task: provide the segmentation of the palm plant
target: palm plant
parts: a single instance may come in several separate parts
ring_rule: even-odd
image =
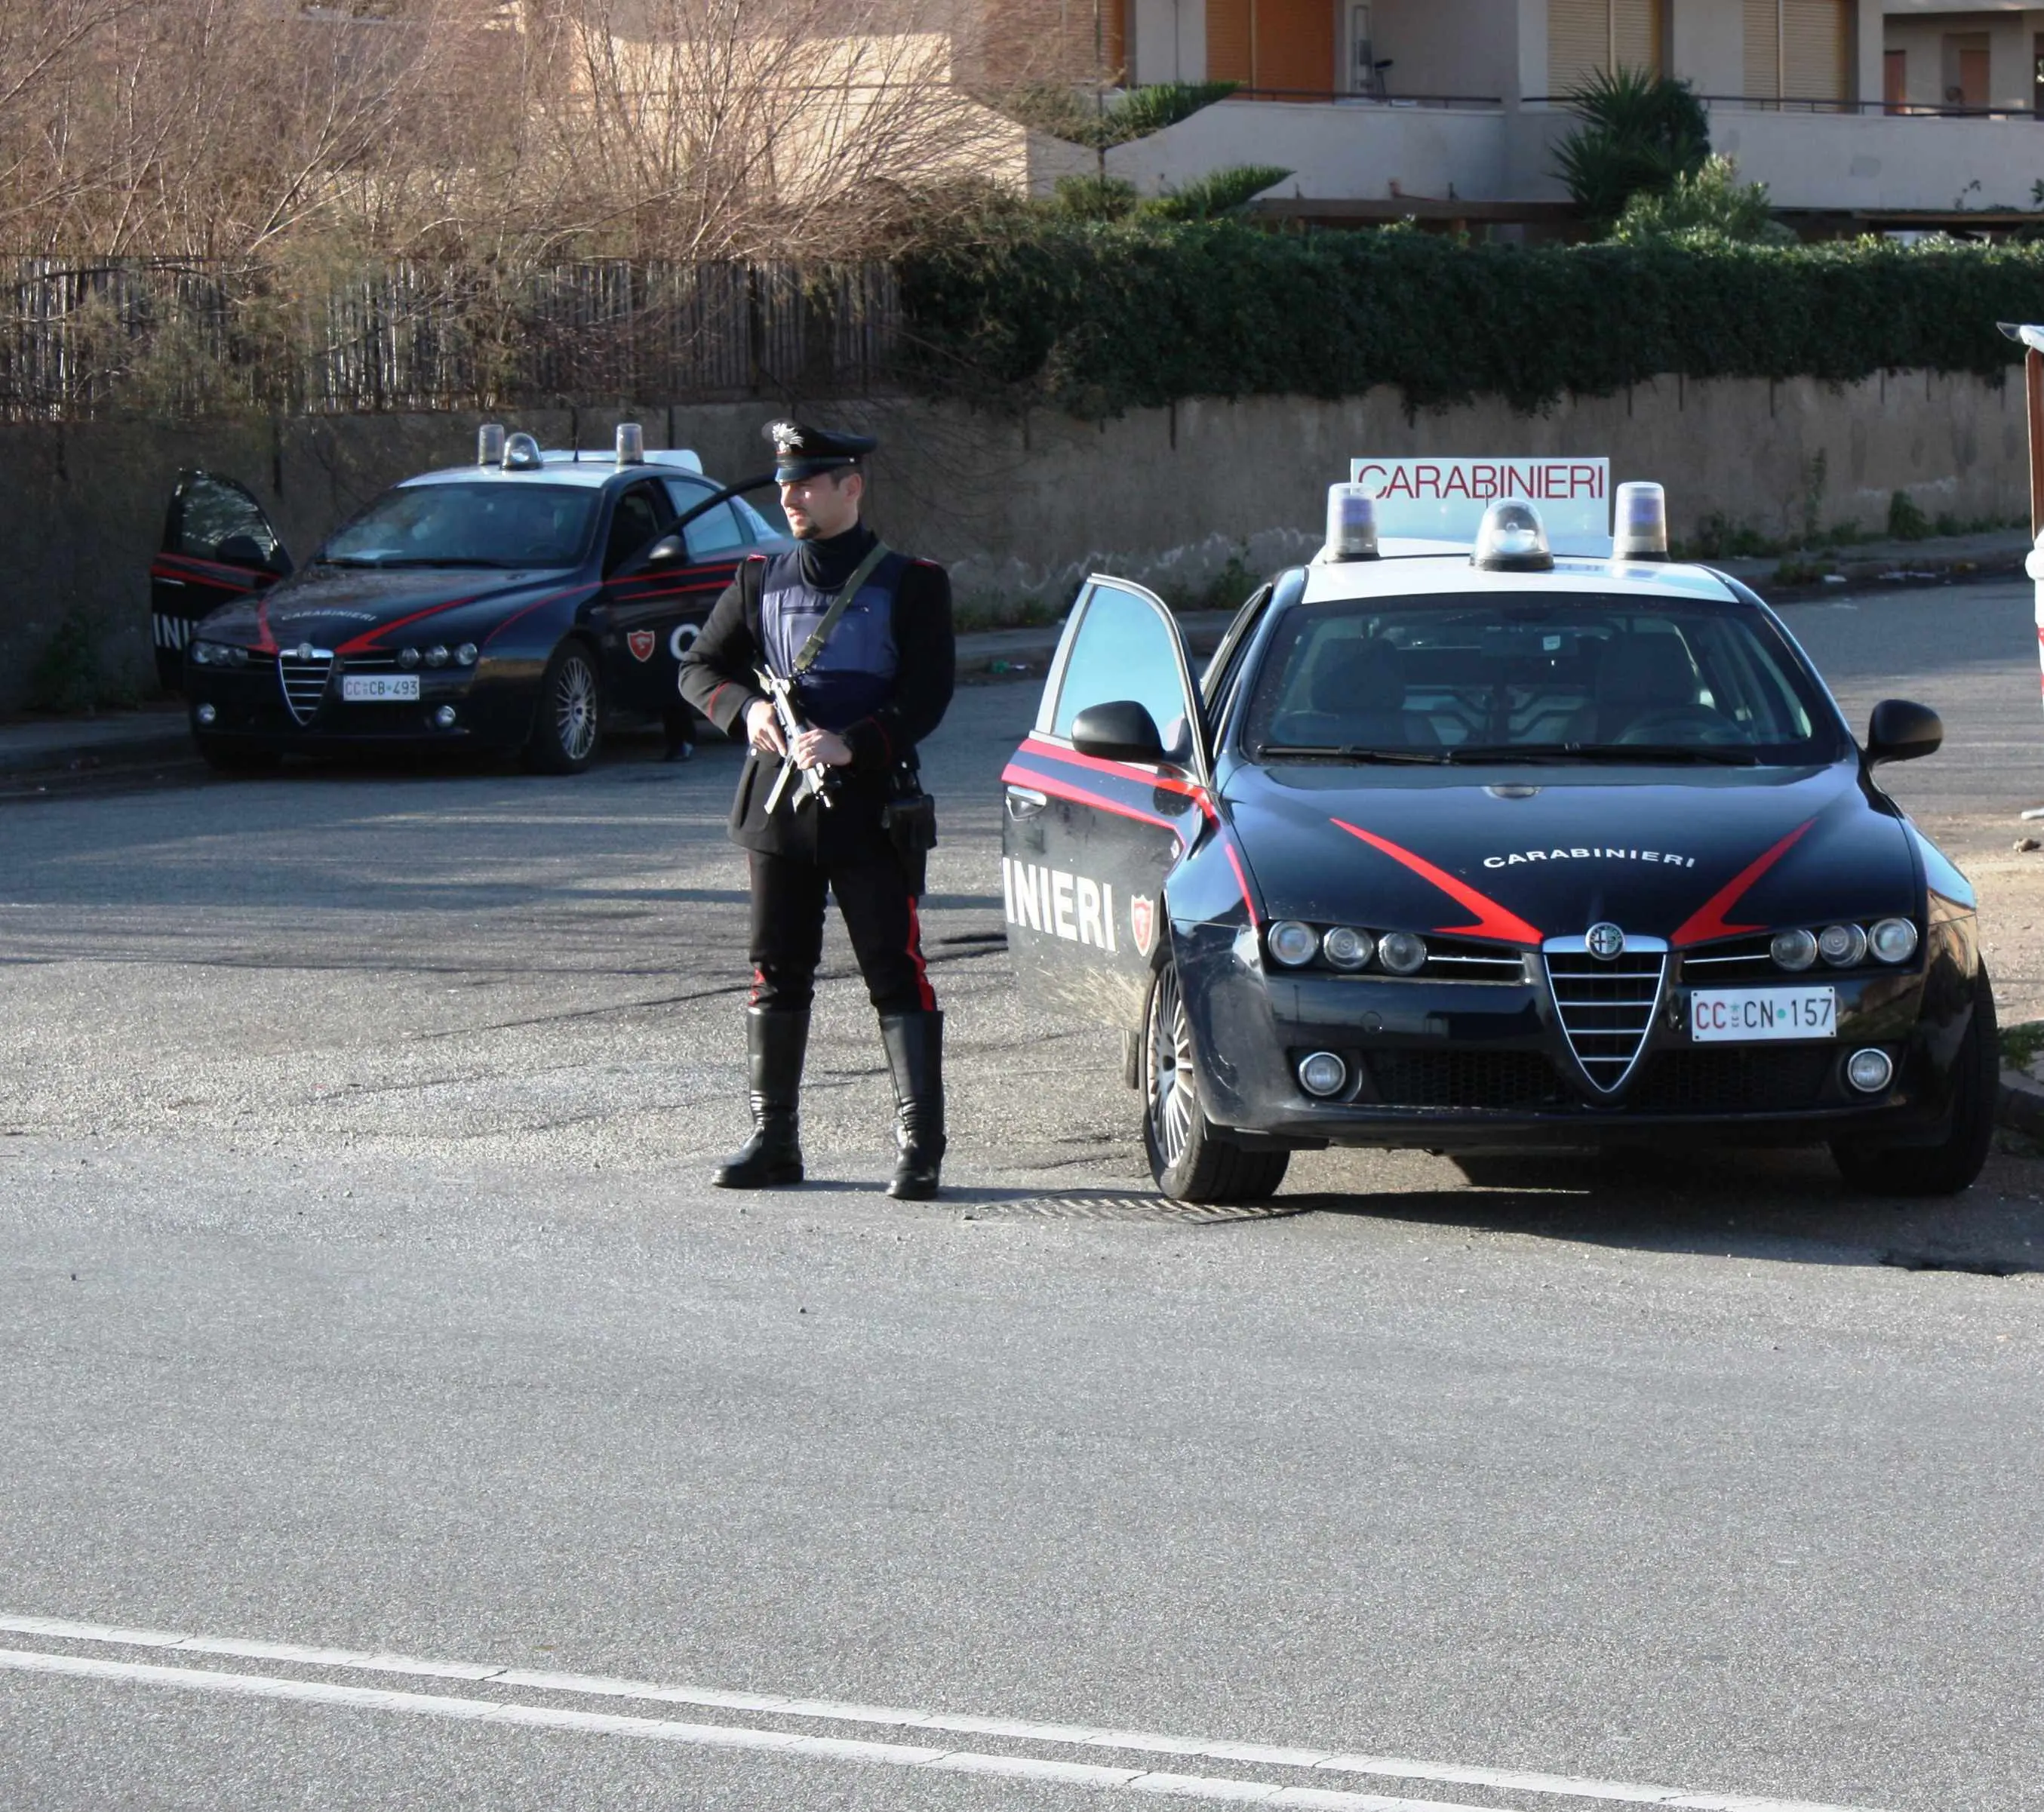
[[[1700,171],[1710,152],[1708,115],[1687,83],[1635,69],[1598,71],[1570,98],[1570,112],[1582,124],[1557,148],[1558,171],[1589,222],[1601,229],[1616,220],[1635,193],[1664,194],[1681,178]]]

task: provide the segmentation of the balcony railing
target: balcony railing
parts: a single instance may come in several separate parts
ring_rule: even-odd
[[[1850,100],[1818,97],[1782,97],[1700,94],[1696,97],[1709,110],[1809,115],[1966,119],[2034,120],[2044,117],[2044,109],[1988,106],[1938,106],[1881,100]],[[1566,110],[1575,105],[1575,97],[1566,95],[1526,96],[1523,106]]]
[[[1338,104],[1378,108],[1499,111],[1504,106],[1502,97],[1463,95],[1400,95],[1383,96],[1349,90],[1282,89],[1244,86],[1234,90],[1228,99],[1307,104]]]

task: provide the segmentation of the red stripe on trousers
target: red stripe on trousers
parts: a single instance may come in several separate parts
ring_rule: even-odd
[[[906,951],[915,966],[922,1010],[927,1012],[936,1010],[936,1002],[933,991],[928,979],[925,960],[920,948],[919,913],[916,899],[912,896],[909,900],[909,932]]]

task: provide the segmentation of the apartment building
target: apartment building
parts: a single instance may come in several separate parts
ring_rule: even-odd
[[[1570,128],[1565,98],[1598,70],[1640,67],[1686,79],[1706,102],[1715,148],[1735,158],[1746,178],[1767,182],[1778,206],[1815,225],[1988,225],[2034,211],[2031,188],[2044,170],[2044,8],[1916,0],[1097,0],[1096,37],[1108,67],[1135,83],[1224,78],[1243,84],[1236,98],[1109,155],[1110,167],[1148,190],[1170,187],[1226,163],[1281,164],[1295,173],[1276,194],[1276,211],[1359,219],[1415,215],[1503,223],[1563,217],[1566,192],[1554,174],[1554,145]],[[1080,25],[1088,0],[1066,0]]]

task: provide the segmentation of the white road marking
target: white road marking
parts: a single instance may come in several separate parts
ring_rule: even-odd
[[[795,1759],[855,1762],[1043,1781],[1219,1802],[1322,1809],[1322,1812],[1497,1812],[1493,1809],[1321,1789],[1281,1787],[1276,1783],[1189,1775],[1015,1756],[816,1737],[740,1725],[706,1725],[202,1669],[170,1667],[0,1648],[0,1669],[184,1689],[236,1697],[283,1700],[485,1723],[629,1737],[720,1749],[770,1752]]]
[[[460,1662],[432,1660],[366,1649],[334,1648],[137,1629],[34,1616],[0,1615],[0,1631],[59,1640],[228,1656],[421,1678],[455,1679],[530,1691],[636,1699],[776,1716],[886,1726],[1372,1776],[1680,1809],[1680,1812],[1867,1812],[1867,1809],[1738,1793],[1692,1792],[1674,1787],[1301,1748],[900,1708]],[[1447,1802],[1393,1801],[1350,1797],[1339,1804],[1443,1808]],[[21,1652],[0,1648],[0,1665],[17,1665]],[[206,1673],[202,1679],[249,1677]],[[144,1669],[148,1673],[182,1673],[186,1670]],[[1271,1803],[1335,1803],[1294,1799]]]

